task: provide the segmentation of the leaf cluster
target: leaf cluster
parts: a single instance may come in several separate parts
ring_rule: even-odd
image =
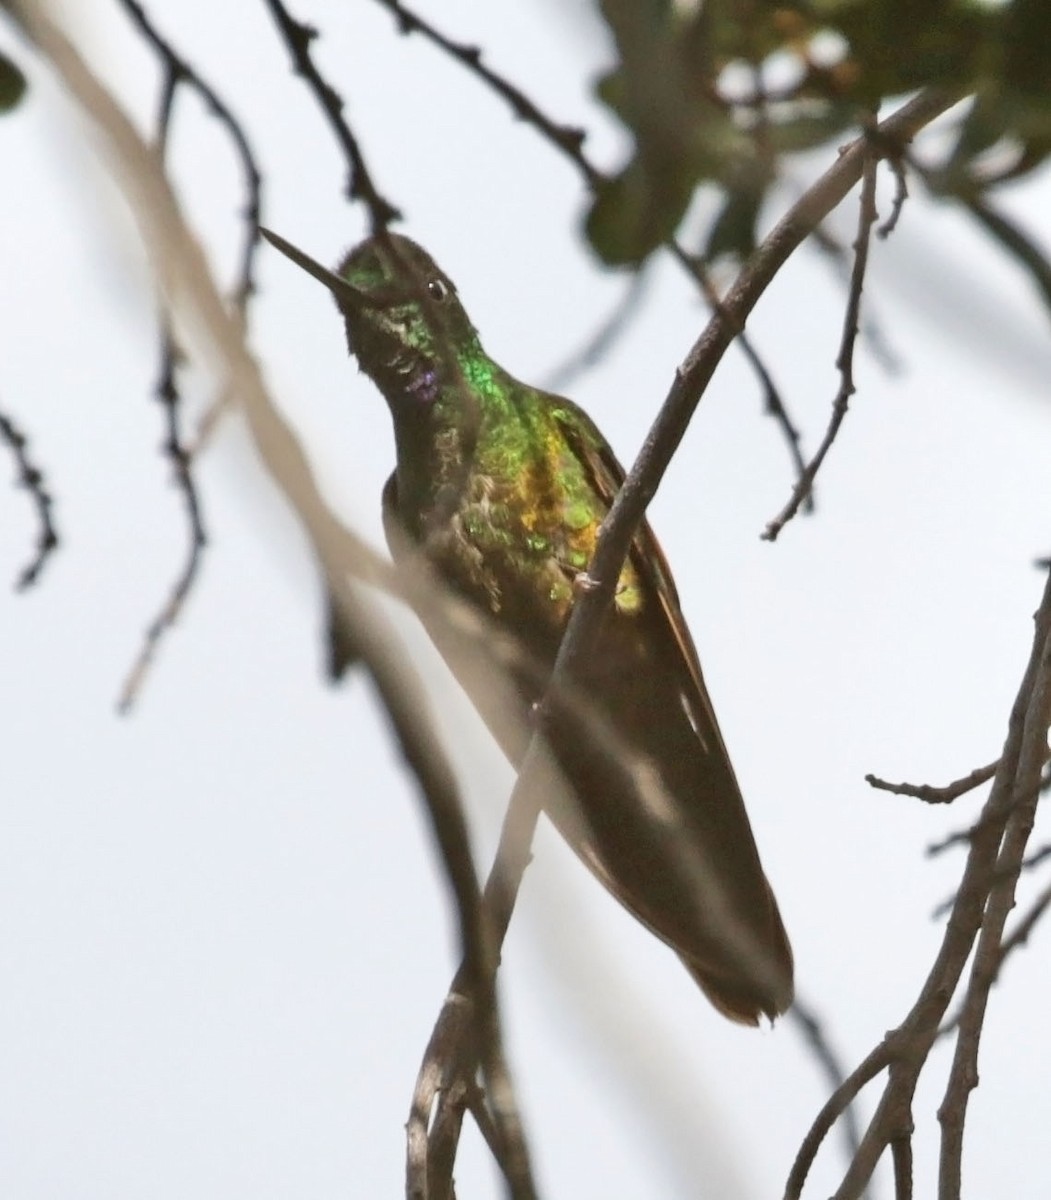
[[[715,190],[718,211],[706,230],[702,254],[710,261],[726,253],[745,258],[754,249],[763,201],[793,155],[817,148],[869,126],[883,101],[924,88],[939,88],[970,99],[968,111],[956,124],[944,157],[929,173],[941,193],[972,201],[997,184],[1032,171],[1051,153],[1051,7],[1043,0],[815,0],[794,3],[781,0],[601,0],[601,10],[617,47],[619,62],[598,83],[598,94],[635,136],[634,152],[620,173],[600,184],[587,221],[588,236],[598,253],[610,263],[637,263],[675,234],[699,189]]]

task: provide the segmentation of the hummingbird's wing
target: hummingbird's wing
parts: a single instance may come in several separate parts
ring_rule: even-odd
[[[668,563],[646,520],[638,527],[629,557],[646,597],[638,616],[614,616],[615,632],[645,642],[661,667],[652,688],[629,677],[619,681],[621,703],[635,711],[624,725],[655,762],[672,798],[677,827],[674,840],[685,853],[683,865],[701,872],[719,892],[732,919],[762,962],[758,972],[743,966],[735,947],[719,936],[719,920],[713,917],[709,929],[697,925],[696,902],[683,906],[675,886],[649,881],[655,872],[651,861],[644,880],[622,847],[641,832],[624,830],[623,813],[615,809],[604,829],[602,816],[590,815],[598,844],[585,857],[611,890],[645,924],[675,948],[716,1007],[735,1020],[755,1024],[761,1011],[773,1016],[787,1009],[792,997],[792,954],[776,902],[761,866],[741,794],[705,683]],[[608,509],[624,480],[624,470],[590,418],[569,402],[553,396],[551,410],[573,455],[584,466],[593,487]]]

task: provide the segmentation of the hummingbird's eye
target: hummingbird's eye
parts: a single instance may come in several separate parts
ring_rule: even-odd
[[[434,300],[440,302],[446,300],[449,294],[449,289],[445,282],[439,278],[433,278],[426,283],[426,290],[429,296]]]

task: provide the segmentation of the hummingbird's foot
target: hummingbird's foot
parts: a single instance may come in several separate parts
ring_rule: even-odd
[[[592,577],[586,572],[576,572],[573,578],[573,589],[580,594],[588,593],[597,590],[600,585],[600,581]]]

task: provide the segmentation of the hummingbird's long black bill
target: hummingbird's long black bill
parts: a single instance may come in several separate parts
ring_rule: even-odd
[[[340,276],[322,265],[276,233],[259,225],[259,232],[271,245],[330,290],[340,303],[344,303],[349,307],[358,309],[375,306],[373,299],[364,292],[356,288]]]

